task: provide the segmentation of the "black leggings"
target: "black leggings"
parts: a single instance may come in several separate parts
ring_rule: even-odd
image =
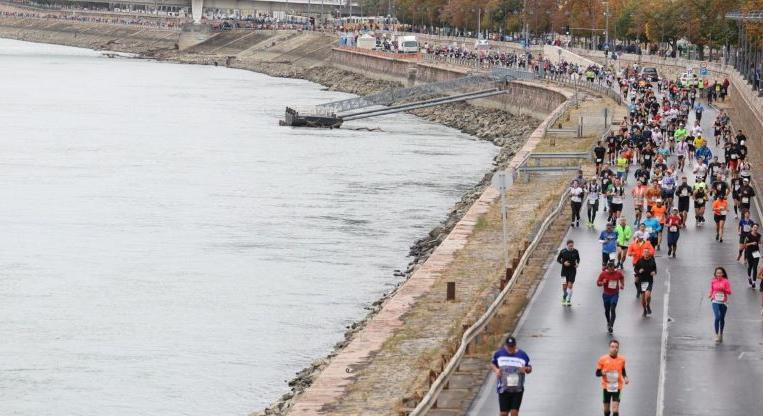
[[[617,300],[618,296],[610,297],[605,295],[603,298],[605,316],[607,320],[609,326],[614,326],[616,315]]]
[[[747,257],[747,273],[748,277],[752,278],[756,278],[757,270],[758,270],[759,258],[755,258],[750,255],[750,256]]]
[[[587,213],[588,221],[592,223],[593,223],[598,210],[598,205],[599,207],[598,201],[594,204],[587,204]]]
[[[580,218],[580,212],[582,204],[581,202],[576,202],[572,201],[571,204],[572,213],[571,217],[571,221],[574,222],[579,222]]]

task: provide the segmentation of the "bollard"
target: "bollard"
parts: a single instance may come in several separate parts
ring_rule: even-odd
[[[447,282],[447,287],[446,300],[455,300],[455,282]]]

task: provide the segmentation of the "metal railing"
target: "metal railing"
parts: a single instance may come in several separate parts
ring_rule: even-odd
[[[465,356],[468,347],[496,314],[511,292],[514,285],[523,272],[533,252],[539,244],[547,230],[566,205],[569,190],[565,190],[557,205],[541,225],[532,241],[521,257],[517,266],[507,284],[488,308],[486,312],[470,327],[463,334],[460,346],[441,373],[432,384],[429,390],[410,414],[410,416],[422,416],[434,406],[440,393],[444,388],[450,377],[458,368]]]

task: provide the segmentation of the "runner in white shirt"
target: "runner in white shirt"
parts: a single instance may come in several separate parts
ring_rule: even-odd
[[[694,175],[698,178],[702,178],[702,183],[706,179],[708,168],[707,164],[704,160],[700,159],[695,167],[693,171]]]
[[[675,153],[677,157],[678,163],[678,169],[682,172],[684,168],[686,159],[688,156],[689,149],[688,144],[685,140],[682,140],[675,145]]]
[[[581,208],[584,195],[584,191],[577,180],[574,180],[570,188],[571,214],[571,227],[579,227],[580,213]]]
[[[702,137],[703,135],[703,130],[699,123],[700,122],[695,122],[695,126],[692,128],[691,132],[694,137]]]

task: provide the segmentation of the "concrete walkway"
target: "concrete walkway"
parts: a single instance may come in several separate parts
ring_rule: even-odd
[[[642,318],[640,303],[636,300],[630,258],[626,265],[626,287],[620,298],[614,336],[621,341],[621,353],[626,356],[631,384],[625,388],[621,409],[623,415],[704,415],[719,414],[742,415],[762,414],[759,403],[760,382],[763,378],[763,319],[760,315],[760,293],[750,289],[747,283],[744,265],[735,261],[737,247],[736,222],[730,214],[724,243],[715,242],[712,215],[706,212],[707,226],[695,228],[692,205],[687,228],[682,231],[678,246],[678,259],[665,258],[666,248],[657,253],[658,270],[652,304],[653,316]],[[601,250],[597,235],[604,227],[606,216],[600,209],[594,232],[583,227],[569,230],[567,237],[575,240],[582,257],[571,308],[560,307],[561,291],[559,265],[555,263],[550,267],[517,332],[519,346],[528,353],[535,369],[528,379],[521,415],[592,415],[601,413],[601,393],[599,381],[594,375],[596,359],[606,353],[608,340],[600,290],[594,283],[600,269]],[[727,268],[734,293],[731,297],[724,342],[721,346],[714,343],[713,316],[707,294],[714,267],[719,265]],[[468,415],[498,415],[494,376],[488,375],[479,396],[472,405]],[[708,133],[717,113],[714,109],[705,111],[702,124]],[[628,197],[624,209],[625,216],[633,222],[633,201]],[[686,174],[692,184],[692,174]]]

